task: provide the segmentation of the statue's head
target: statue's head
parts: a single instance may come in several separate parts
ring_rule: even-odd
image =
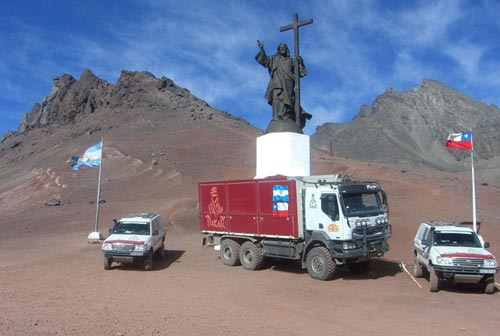
[[[290,53],[287,44],[283,43],[280,43],[277,48],[277,52],[283,56],[288,57],[290,57]]]

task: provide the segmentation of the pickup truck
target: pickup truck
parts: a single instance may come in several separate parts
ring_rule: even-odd
[[[470,227],[454,223],[450,223],[430,221],[421,224],[414,239],[414,257],[413,276],[422,278],[426,272],[429,276],[429,288],[431,292],[437,292],[441,282],[464,283],[475,283],[484,286],[484,293],[491,294],[495,292],[495,275],[497,271],[497,262],[493,254],[486,250],[490,245]]]
[[[103,243],[101,249],[104,255],[104,269],[107,270],[111,269],[112,262],[125,263],[141,263],[144,270],[152,270],[153,266],[153,255],[164,259],[166,232],[165,225],[160,215],[148,213],[132,213],[115,222],[114,227],[109,230],[110,235]]]

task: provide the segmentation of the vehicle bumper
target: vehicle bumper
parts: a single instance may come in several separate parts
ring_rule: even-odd
[[[109,259],[111,259],[116,262],[125,263],[133,263],[144,259],[144,258],[147,254],[147,252],[133,252],[129,253],[110,251],[106,251],[105,253],[104,251],[104,256]]]
[[[385,224],[372,227],[359,227],[353,230],[353,240],[344,242],[342,241],[330,241],[330,249],[334,258],[341,259],[366,257],[370,258],[371,257],[382,256],[385,252],[389,251],[388,237],[390,236],[390,231],[391,229],[389,224]],[[346,249],[344,243],[351,246]]]
[[[495,268],[466,268],[462,267],[446,266],[434,265],[434,270],[438,276],[443,279],[453,280],[454,282],[461,283],[476,283],[480,282],[483,278],[488,277],[493,277],[498,270]]]

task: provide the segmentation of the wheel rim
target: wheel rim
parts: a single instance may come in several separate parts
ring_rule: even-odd
[[[231,248],[227,247],[225,247],[223,251],[223,255],[225,259],[226,260],[230,260],[232,256],[232,253]]]
[[[319,273],[324,269],[324,263],[322,258],[318,256],[316,256],[312,259],[311,266],[314,272]]]
[[[247,250],[245,252],[244,250],[243,257],[244,261],[246,264],[250,264],[253,260],[253,255],[251,251]]]

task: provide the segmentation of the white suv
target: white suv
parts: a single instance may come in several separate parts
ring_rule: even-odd
[[[495,281],[494,276],[497,271],[497,262],[494,256],[484,248],[489,248],[489,244],[470,227],[454,223],[432,222],[426,222],[421,224],[414,239],[414,263],[413,272],[415,277],[422,277],[424,272],[428,272],[431,293],[439,290],[439,282],[446,281],[460,283],[479,283],[483,285],[485,293],[492,294],[495,290]]]
[[[164,259],[166,231],[164,223],[159,214],[141,213],[132,213],[115,222],[114,227],[109,230],[110,235],[103,243],[101,248],[104,255],[104,270],[110,270],[112,262],[127,263],[141,262],[143,266],[144,270],[152,270],[153,264],[153,254]]]

